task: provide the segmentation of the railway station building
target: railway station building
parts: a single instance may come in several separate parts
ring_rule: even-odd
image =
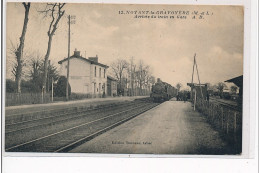
[[[95,97],[100,96],[104,94],[106,95],[107,93],[107,72],[108,66],[104,64],[98,62],[98,56],[85,58],[80,55],[80,51],[75,50],[73,55],[70,57],[69,74],[69,82],[71,87],[71,91],[72,93],[81,94],[88,94]],[[67,72],[68,58],[66,58],[58,62],[60,65],[60,70],[59,72],[61,76],[67,76]]]
[[[116,96],[117,94],[117,80],[110,76],[107,76],[107,96]]]

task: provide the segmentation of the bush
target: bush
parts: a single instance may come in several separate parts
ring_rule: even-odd
[[[28,81],[22,80],[21,83],[21,92],[24,93],[39,93],[41,92],[41,88],[40,87],[35,85],[35,84],[31,82],[33,81]],[[15,93],[16,91],[16,82],[9,79],[7,79],[6,82],[6,92],[9,93]]]
[[[66,96],[66,92],[67,78],[65,76],[61,76],[58,80],[58,81],[54,89],[54,96],[57,97],[64,97]],[[71,94],[71,88],[69,84],[69,97]]]
[[[31,81],[27,81],[23,80],[21,82],[21,92],[24,93],[33,93],[38,92],[36,93],[41,93],[41,89],[38,89]]]
[[[6,92],[9,93],[14,93],[16,90],[16,86],[15,81],[13,81],[10,79],[6,79]]]

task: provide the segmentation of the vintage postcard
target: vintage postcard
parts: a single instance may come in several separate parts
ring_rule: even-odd
[[[6,39],[5,76],[4,147],[5,153],[90,153],[113,154],[157,154],[165,156],[176,155],[242,155],[244,144],[242,134],[244,126],[243,101],[244,72],[243,68],[244,56],[244,7],[237,5],[192,5],[112,4],[68,3],[7,2],[6,7]]]

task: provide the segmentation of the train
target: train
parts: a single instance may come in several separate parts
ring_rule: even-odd
[[[162,102],[170,100],[171,98],[176,97],[177,93],[177,89],[169,84],[160,80],[159,78],[156,83],[152,86],[152,88],[150,96],[153,100],[155,102]]]

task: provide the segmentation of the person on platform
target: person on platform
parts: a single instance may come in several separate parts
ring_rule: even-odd
[[[185,92],[184,91],[183,96],[184,104],[187,100],[187,93]]]
[[[207,99],[208,105],[209,103],[209,93],[207,91],[207,97],[206,95]]]

